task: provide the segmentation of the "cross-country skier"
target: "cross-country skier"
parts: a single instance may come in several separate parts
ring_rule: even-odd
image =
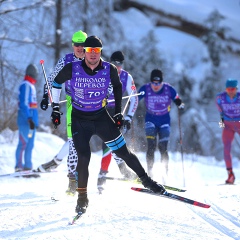
[[[232,170],[232,163],[231,148],[235,133],[240,134],[240,92],[238,92],[238,81],[234,79],[228,79],[226,82],[226,90],[218,94],[216,98],[216,103],[218,110],[220,113],[221,120],[218,125],[223,128],[222,133],[222,140],[224,147],[224,158],[228,176],[227,180],[225,182],[228,184],[233,184],[235,180],[235,176]]]
[[[78,159],[76,151],[73,143],[71,129],[71,113],[72,109],[70,89],[70,81],[65,83],[65,88],[67,104],[67,131],[68,141],[64,144],[59,153],[55,156],[53,160],[39,166],[38,171],[42,172],[49,171],[54,168],[55,168],[61,163],[64,156],[68,155],[67,162],[68,168],[68,172],[69,184],[66,193],[70,195],[74,195],[76,191],[76,186],[75,173]],[[62,68],[67,64],[71,62],[78,61],[84,58],[84,51],[83,46],[85,41],[87,37],[86,33],[80,30],[74,33],[72,37],[72,42],[73,52],[66,55],[58,61],[52,73],[48,78],[48,83],[51,89],[54,79]],[[43,98],[41,104],[41,108],[45,111],[48,107],[48,89],[45,83]]]
[[[162,71],[158,69],[154,69],[151,73],[150,78],[150,82],[140,87],[139,92],[143,92],[146,94],[138,96],[139,101],[144,98],[145,100],[146,113],[145,118],[145,131],[147,142],[147,151],[146,155],[148,174],[152,177],[152,172],[154,161],[154,153],[157,145],[161,155],[161,160],[164,164],[166,169],[166,174],[168,171],[168,163],[169,159],[167,146],[169,141],[170,131],[170,116],[171,104],[172,100],[181,110],[184,106],[176,91],[169,83],[163,82],[163,76]],[[158,141],[156,140],[158,135]]]
[[[59,99],[62,84],[70,79],[72,103],[72,135],[74,144],[77,152],[78,158],[77,172],[78,176],[78,197],[76,209],[76,213],[85,213],[88,206],[87,187],[89,174],[88,169],[91,157],[90,140],[93,135],[99,136],[112,151],[119,157],[123,159],[126,163],[138,176],[145,187],[150,189],[155,192],[161,193],[165,193],[165,188],[151,179],[146,173],[139,161],[136,155],[127,148],[125,140],[119,129],[123,126],[124,119],[121,113],[122,104],[122,86],[117,69],[114,65],[101,59],[102,46],[102,42],[97,36],[89,36],[84,43],[85,57],[82,61],[74,62],[65,65],[55,78],[53,84],[52,93],[53,101],[52,105],[53,109],[51,116],[52,122],[56,127],[60,124],[61,116],[59,105]],[[109,87],[113,88],[115,103],[115,116],[111,117],[106,109]]]

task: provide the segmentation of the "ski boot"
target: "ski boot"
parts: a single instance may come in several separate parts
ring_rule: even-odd
[[[123,163],[118,164],[119,169],[124,178],[128,180],[134,180],[138,178],[138,176],[134,173],[132,171],[128,170],[125,162],[121,162]]]
[[[87,192],[79,192],[78,196],[77,205],[75,211],[76,213],[80,215],[85,213],[88,206],[89,201],[87,197]]]
[[[228,179],[224,182],[227,184],[234,184],[235,178],[235,176],[232,170],[228,170]]]
[[[15,170],[15,172],[28,172],[32,170],[32,168],[25,168],[27,167],[22,168],[16,167]]]
[[[66,190],[66,194],[70,196],[74,196],[76,192],[77,185],[76,176],[75,178],[74,174],[68,174],[69,182],[68,189]]]
[[[149,189],[153,191],[154,193],[158,193],[162,194],[166,191],[164,187],[160,184],[159,184],[151,179],[145,172],[145,175],[141,177],[140,178],[141,181],[144,187]]]
[[[100,171],[98,177],[97,184],[97,188],[98,188],[100,195],[104,189],[103,186],[106,182],[106,175],[108,172],[109,171],[101,170]]]
[[[54,159],[44,164],[40,165],[37,169],[38,172],[49,172],[53,169],[57,168],[60,164],[62,161],[62,159],[57,159],[55,155]]]
[[[15,167],[15,172],[22,172],[23,170],[23,168]]]

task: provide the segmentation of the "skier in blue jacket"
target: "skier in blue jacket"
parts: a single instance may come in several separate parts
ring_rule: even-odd
[[[34,146],[34,142],[36,127],[38,127],[38,114],[37,107],[36,90],[35,86],[37,75],[38,74],[37,69],[33,64],[28,65],[24,79],[20,85],[19,89],[18,102],[18,112],[17,123],[19,130],[19,140],[18,145],[16,151],[16,160],[15,171],[32,170],[32,150]],[[24,163],[22,162],[24,157]]]

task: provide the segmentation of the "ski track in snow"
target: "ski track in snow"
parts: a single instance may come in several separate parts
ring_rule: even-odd
[[[190,208],[194,213],[217,230],[222,232],[226,237],[226,239],[240,239],[240,213],[238,212],[239,198],[235,192],[236,186],[227,185],[221,184],[223,185],[216,185],[216,187],[210,186],[212,187],[206,187],[206,191],[208,192],[209,198],[206,198],[204,201],[211,205],[208,213],[201,211],[199,211],[195,208]],[[219,195],[219,198],[215,197],[214,200],[211,200],[212,196],[216,195],[216,192],[220,192],[225,191],[226,196],[224,195]],[[233,199],[230,203],[228,199],[232,195]]]
[[[206,214],[203,212],[196,211],[196,210],[192,208],[191,210],[198,216],[215,228],[220,231],[227,236],[233,239],[240,239],[240,224],[239,219],[238,219],[221,208],[213,204],[211,204],[211,214]]]
[[[228,212],[224,205],[219,205],[215,202],[217,198],[212,199],[206,198],[206,194],[202,193],[204,188],[207,193],[211,191],[206,187],[201,189],[200,193],[196,193],[191,189],[185,193],[179,193],[177,194],[211,204],[211,209],[205,209],[164,198],[155,197],[150,195],[135,192],[130,190],[132,184],[123,182],[111,181],[107,183],[107,187],[103,194],[99,195],[95,186],[96,179],[92,179],[91,188],[89,194],[90,204],[86,214],[73,225],[68,225],[75,215],[74,211],[76,203],[76,196],[65,196],[63,189],[54,191],[54,181],[60,183],[65,182],[66,185],[65,173],[60,173],[55,174],[43,175],[38,179],[14,179],[12,183],[8,183],[5,179],[8,190],[6,194],[1,193],[0,197],[1,233],[1,239],[20,239],[104,239],[108,240],[113,239],[156,239],[160,236],[161,239],[194,239],[202,239],[202,232],[205,239],[240,239],[239,228],[240,230],[239,213],[235,212]],[[14,191],[14,182],[25,184],[26,192],[21,192],[19,188]],[[47,182],[52,189],[36,191],[40,185],[46,186]],[[217,187],[217,190],[225,188],[224,187]],[[230,194],[233,189],[231,189],[227,192]],[[57,201],[50,199],[54,197]]]
[[[240,172],[235,159],[235,165],[236,185],[218,185],[225,180],[226,172],[222,163],[214,162],[212,158],[206,158],[198,157],[197,161],[191,161],[191,156],[184,155],[185,178],[186,186],[183,187],[182,165],[180,153],[170,153],[169,172],[165,177],[159,162],[154,165],[154,180],[161,182],[163,178],[166,185],[188,189],[185,193],[174,192],[172,193],[205,203],[210,204],[211,208],[207,209],[189,205],[178,201],[145,194],[133,191],[129,188],[138,187],[142,185],[108,179],[103,195],[98,194],[96,184],[100,166],[101,152],[93,153],[89,168],[89,177],[88,188],[89,206],[86,213],[73,225],[69,225],[75,215],[77,196],[66,196],[65,192],[68,184],[66,158],[54,173],[42,174],[40,178],[24,178],[0,177],[0,239],[15,240],[23,240],[27,239],[34,240],[79,240],[128,240],[132,239],[143,240],[168,239],[173,240],[201,240],[205,239],[216,240],[240,240],[240,216],[239,209],[240,197],[238,193],[239,189]],[[34,153],[36,167],[58,151],[52,148],[52,152],[38,154]],[[4,145],[7,156],[4,161],[5,166],[11,169],[14,164],[13,150]],[[116,164],[113,160],[109,169],[109,176],[122,177]],[[146,169],[145,153],[137,153],[142,164]],[[40,132],[37,137],[41,140]],[[2,174],[7,172],[2,170]],[[59,145],[61,148],[62,140]]]

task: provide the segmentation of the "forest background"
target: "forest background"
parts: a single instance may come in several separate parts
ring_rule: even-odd
[[[130,72],[138,89],[142,85],[148,82],[151,71],[155,68],[161,68],[164,74],[164,80],[174,86],[185,103],[185,109],[180,112],[173,104],[171,112],[171,125],[172,131],[169,147],[170,151],[180,151],[207,156],[214,156],[219,160],[223,159],[222,153],[221,130],[218,126],[219,116],[214,101],[217,93],[224,90],[226,78],[234,78],[239,80],[240,53],[239,18],[240,5],[238,0],[203,0],[199,2],[188,0],[152,0],[146,1],[114,0],[83,0],[79,1],[73,0],[0,0],[0,93],[1,97],[0,112],[0,132],[7,128],[17,130],[16,120],[17,114],[17,101],[18,87],[24,77],[25,69],[29,63],[33,63],[39,68],[39,75],[37,85],[38,102],[42,100],[43,86],[45,81],[39,61],[43,59],[46,73],[50,74],[59,58],[72,51],[71,40],[72,35],[75,31],[82,30],[91,35],[98,35],[103,40],[103,58],[108,61],[111,53],[117,50],[122,50],[125,55],[124,69]],[[133,120],[132,129],[126,136],[127,140],[135,151],[146,150],[144,127],[144,117],[145,111],[143,102],[140,103]],[[40,124],[38,131],[50,132],[66,139],[65,117],[62,117],[62,124],[57,130],[53,129],[50,119],[51,107],[45,112],[39,108]],[[98,151],[101,146],[101,141],[96,137],[91,140],[92,151]],[[240,147],[240,140],[237,135],[233,145],[232,153],[237,155]],[[64,103],[60,109],[65,113]],[[65,99],[64,92],[60,98]]]

